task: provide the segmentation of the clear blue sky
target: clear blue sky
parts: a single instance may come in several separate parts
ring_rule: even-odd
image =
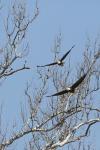
[[[92,40],[96,39],[97,34],[100,34],[100,0],[67,0],[38,0],[39,8],[40,13],[38,17],[30,27],[28,31],[28,35],[27,35],[30,46],[30,53],[28,57],[28,64],[33,68],[29,71],[23,71],[19,73],[18,73],[14,76],[9,77],[0,87],[0,94],[1,96],[0,101],[1,103],[3,100],[4,105],[4,114],[7,122],[13,123],[12,119],[16,118],[18,119],[17,115],[20,111],[20,101],[24,100],[24,90],[26,86],[26,82],[35,78],[36,74],[36,65],[43,64],[44,64],[49,61],[47,60],[52,60],[53,53],[51,51],[52,47],[53,49],[54,41],[59,32],[63,33],[62,34],[62,49],[61,53],[63,53],[68,49],[74,44],[76,44],[75,50],[73,52],[73,62],[78,62],[78,59],[80,59],[80,55],[84,49],[88,37]],[[32,11],[34,4],[34,0],[28,0],[28,6],[30,10],[31,11]],[[94,145],[98,144],[97,145],[97,149],[99,149],[100,148],[100,144],[99,139],[96,138],[96,135],[98,138],[98,134],[95,133],[95,141]],[[2,43],[1,40],[0,43]],[[99,129],[100,131],[100,126]]]

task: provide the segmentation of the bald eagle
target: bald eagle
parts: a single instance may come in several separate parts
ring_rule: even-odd
[[[85,78],[87,74],[86,72],[82,77],[81,77],[71,86],[66,88],[66,89],[56,93],[52,95],[46,97],[57,96],[62,95],[66,93],[74,93],[75,89],[80,85]]]
[[[40,66],[36,66],[39,67],[43,67],[55,65],[63,66],[64,62],[63,62],[66,57],[71,51],[75,46],[76,45],[73,45],[70,50],[65,53],[62,57],[62,58],[52,63]]]

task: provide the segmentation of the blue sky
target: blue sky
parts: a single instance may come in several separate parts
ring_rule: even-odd
[[[84,49],[88,37],[92,40],[94,40],[100,32],[100,0],[74,0],[76,1],[70,0],[38,0],[38,3],[40,14],[30,27],[28,31],[27,36],[30,47],[30,51],[29,55],[27,59],[31,69],[30,71],[23,71],[19,73],[18,73],[14,76],[9,77],[0,87],[0,93],[1,97],[0,102],[2,102],[3,100],[4,105],[4,109],[5,115],[6,121],[12,122],[12,116],[13,118],[18,118],[17,115],[20,111],[20,101],[25,101],[24,92],[25,86],[26,88],[26,83],[27,81],[31,81],[36,78],[36,65],[48,63],[48,60],[52,60],[53,54],[51,51],[54,45],[54,41],[57,35],[61,32],[62,36],[61,53],[63,53],[68,49],[74,44],[76,45],[73,52],[72,56],[73,62],[78,63],[78,60],[80,60],[80,56]],[[34,5],[34,1],[30,0],[28,0],[29,13],[33,12]],[[98,140],[96,140],[95,143],[98,146],[97,149],[100,148],[100,145]],[[3,34],[1,31],[1,35],[3,36]],[[10,4],[8,1],[8,5]],[[99,135],[94,135],[97,136]]]

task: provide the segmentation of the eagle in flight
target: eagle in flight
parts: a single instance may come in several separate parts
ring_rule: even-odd
[[[74,93],[75,89],[80,85],[85,78],[87,74],[86,72],[82,77],[81,77],[71,86],[66,88],[66,89],[56,93],[52,95],[46,97],[57,96],[62,95],[66,93]]]
[[[52,63],[41,66],[36,66],[39,67],[44,67],[48,66],[57,65],[61,66],[65,63],[63,62],[66,57],[71,51],[75,46],[76,45],[73,45],[70,50],[65,53],[62,57],[62,58]]]

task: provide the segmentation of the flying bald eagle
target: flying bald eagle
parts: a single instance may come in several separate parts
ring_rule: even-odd
[[[62,95],[66,93],[74,93],[75,89],[80,85],[85,78],[87,74],[86,72],[82,77],[77,80],[72,86],[66,88],[66,89],[56,93],[52,95],[46,97],[56,96],[61,95]]]
[[[66,57],[71,51],[75,46],[76,45],[73,45],[70,50],[65,53],[62,57],[62,58],[52,63],[41,66],[36,66],[39,67],[44,67],[48,66],[57,65],[61,66],[65,63],[63,62]]]

